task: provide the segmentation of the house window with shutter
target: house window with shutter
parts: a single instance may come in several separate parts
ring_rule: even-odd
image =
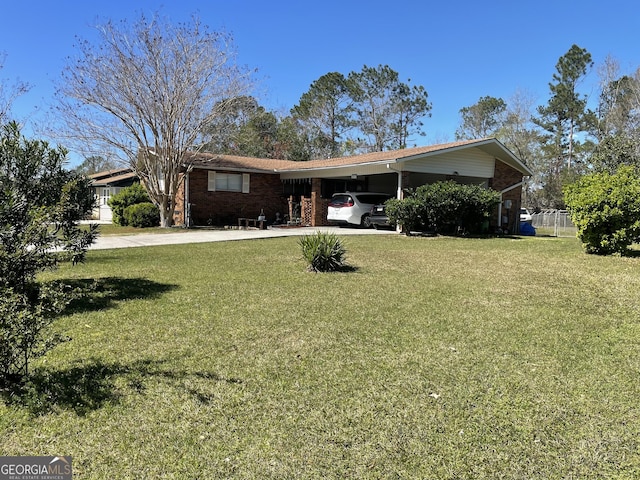
[[[208,191],[221,191],[234,192],[249,193],[250,174],[240,174],[216,172],[210,171],[208,174]]]

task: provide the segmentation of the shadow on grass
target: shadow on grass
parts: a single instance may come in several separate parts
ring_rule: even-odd
[[[128,393],[144,394],[146,390],[146,382],[151,379],[167,381],[172,388],[181,389],[191,395],[200,403],[209,403],[213,400],[212,396],[193,387],[193,383],[184,380],[200,379],[213,382],[224,382],[230,384],[241,384],[242,380],[235,378],[225,378],[211,372],[192,372],[167,368],[165,360],[142,360],[127,364],[117,362],[107,363],[94,359],[89,363],[60,370],[51,370],[44,368],[37,369],[25,383],[0,392],[5,403],[27,409],[31,415],[37,416],[62,410],[73,411],[79,416],[83,416],[106,405],[116,405],[122,396]]]
[[[77,298],[73,299],[62,313],[64,315],[112,308],[115,302],[136,299],[150,299],[157,298],[165,293],[176,289],[178,285],[158,283],[144,278],[105,277],[96,279],[69,279],[63,281],[76,292]]]

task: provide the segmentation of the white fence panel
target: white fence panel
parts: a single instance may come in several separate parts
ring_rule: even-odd
[[[535,227],[538,234],[543,234],[561,237],[574,237],[576,234],[576,227],[571,221],[569,214],[566,210],[555,210],[553,211],[545,211],[538,213],[532,214],[532,225]]]

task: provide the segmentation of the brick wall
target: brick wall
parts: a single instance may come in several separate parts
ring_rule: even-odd
[[[282,193],[283,189],[279,174],[250,173],[249,193],[231,192],[208,192],[208,170],[194,169],[189,175],[189,200],[192,205],[191,210],[193,225],[237,225],[237,219],[243,217],[256,219],[263,209],[268,222],[273,222],[278,211],[282,218],[287,211],[287,202]]]
[[[300,206],[301,224],[307,226],[323,226],[330,225],[327,219],[329,199],[324,199],[316,192],[312,192],[311,197],[301,197],[300,202]]]
[[[312,208],[311,209],[309,223],[312,226],[318,226],[329,225],[327,218],[329,199],[322,198],[322,180],[318,178],[312,178],[312,190],[310,199]]]
[[[507,216],[508,223],[507,226],[510,233],[518,233],[517,229],[519,224],[519,211],[521,203],[522,185],[502,194],[503,201],[502,216]],[[500,191],[510,186],[518,183],[522,181],[523,177],[522,173],[500,161],[496,160],[494,176],[489,182],[489,186],[495,190]],[[496,211],[491,222],[493,227],[498,225],[498,212]],[[511,208],[507,210],[503,207],[506,200],[511,200]]]
[[[494,178],[490,180],[489,186],[495,190],[500,191],[510,186],[522,181],[523,177],[522,173],[502,162],[496,159],[495,164]]]

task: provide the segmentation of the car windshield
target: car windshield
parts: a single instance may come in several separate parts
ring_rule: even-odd
[[[390,195],[378,194],[371,195],[361,194],[356,196],[359,202],[367,204],[378,204],[383,203],[390,198]]]

